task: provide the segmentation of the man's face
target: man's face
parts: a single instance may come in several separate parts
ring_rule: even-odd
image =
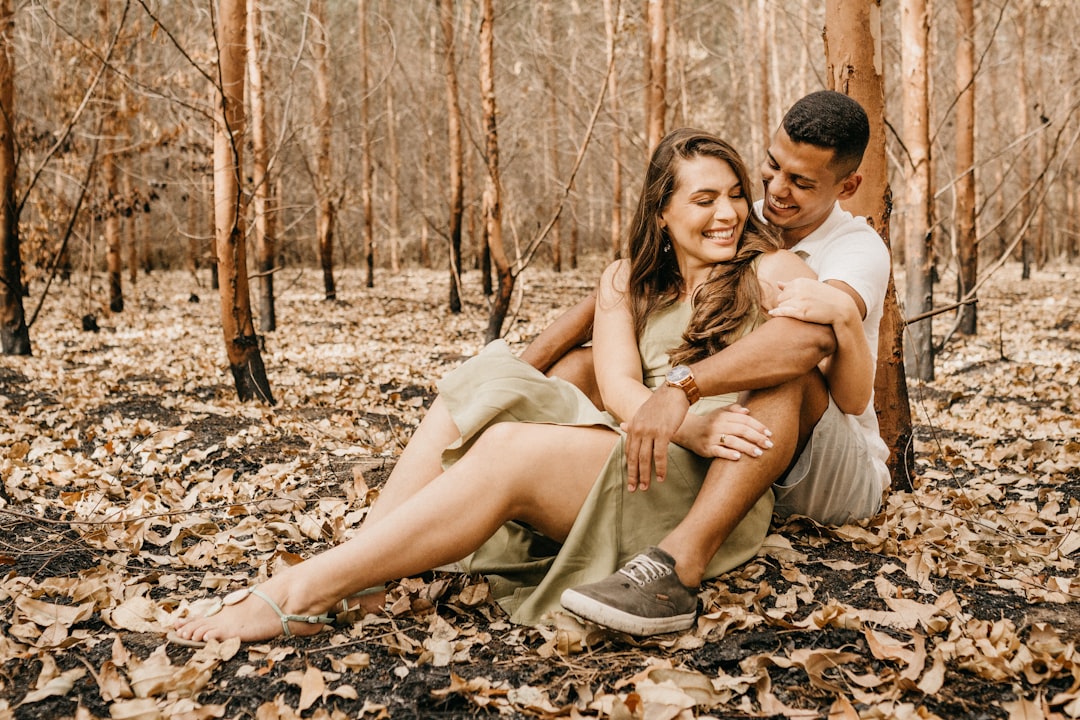
[[[834,150],[792,140],[782,126],[774,136],[761,169],[764,188],[763,217],[780,231],[786,247],[790,247],[821,226],[830,214],[837,200],[850,196],[858,186],[858,177],[854,172],[846,178],[836,178],[830,164],[834,155]],[[849,187],[854,179],[854,188]]]

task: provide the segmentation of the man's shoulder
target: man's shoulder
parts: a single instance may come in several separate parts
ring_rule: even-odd
[[[854,215],[838,207],[820,235],[812,240],[819,249],[827,249],[834,252],[858,252],[862,254],[877,255],[887,263],[889,256],[888,250],[883,240],[876,230],[870,226],[864,217]]]

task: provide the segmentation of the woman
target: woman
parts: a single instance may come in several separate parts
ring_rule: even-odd
[[[606,412],[599,411],[575,386],[543,375],[509,353],[504,343],[495,342],[440,383],[440,395],[415,433],[367,520],[351,540],[279,573],[258,587],[228,595],[213,615],[179,621],[175,635],[185,642],[236,637],[246,641],[317,632],[354,594],[385,582],[462,560],[466,570],[488,574],[494,595],[517,622],[532,623],[557,606],[562,589],[608,576],[639,549],[663,537],[693,501],[711,458],[758,457],[771,446],[766,429],[726,398],[703,398],[692,407],[671,448],[667,481],[645,493],[628,493],[620,421],[630,418],[675,361],[686,363],[722,348],[764,320],[776,297],[768,277],[812,276],[796,256],[778,250],[778,241],[750,212],[749,177],[742,161],[726,142],[701,131],[679,130],[665,137],[652,156],[630,234],[629,259],[610,264],[600,280],[594,334],[596,374]],[[768,528],[773,498],[766,493],[709,564],[709,578],[754,556]]]

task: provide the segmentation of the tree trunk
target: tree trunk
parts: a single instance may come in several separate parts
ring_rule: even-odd
[[[558,129],[561,125],[558,115],[557,90],[559,86],[556,81],[555,72],[555,36],[552,3],[541,3],[541,24],[543,28],[547,57],[551,59],[544,63],[544,71],[545,91],[547,95],[548,123],[546,123],[547,167],[547,176],[550,182],[558,182],[561,175],[559,164],[559,150]],[[549,233],[553,269],[557,272],[561,272],[563,264],[562,255],[562,244],[560,230],[560,223],[557,219]]]
[[[131,181],[131,171],[122,173],[122,187],[124,210],[124,219],[122,223],[123,244],[127,251],[127,265],[129,282],[133,288],[136,284],[139,266],[139,250],[137,236],[137,222],[139,214],[138,204]]]
[[[120,220],[116,202],[119,196],[117,181],[115,145],[110,136],[111,132],[106,129],[105,153],[103,157],[103,178],[105,186],[105,221],[106,261],[109,292],[109,308],[114,313],[122,312],[124,308],[122,284],[122,240],[119,228]]]
[[[124,306],[122,279],[123,251],[120,229],[119,206],[120,193],[117,181],[116,159],[117,145],[115,138],[118,132],[117,115],[114,110],[108,109],[102,128],[105,137],[103,165],[106,259],[110,310],[115,313],[123,312]],[[100,0],[99,11],[101,33],[103,38],[109,38],[109,0]],[[113,90],[116,86],[110,73],[103,78],[103,97],[114,100]]]
[[[262,35],[261,14],[259,0],[247,0],[248,19],[247,30],[249,92],[251,111],[253,162],[253,173],[254,235],[259,284],[258,302],[260,331],[271,332],[276,330],[276,312],[274,290],[274,266],[276,250],[276,215],[272,205],[274,186],[269,174],[269,161],[270,153],[266,104],[266,89],[261,57]]]
[[[623,194],[620,107],[618,91],[618,79],[617,66],[613,64],[616,36],[620,26],[621,12],[619,0],[614,0],[616,7],[612,7],[613,0],[604,0],[607,59],[612,68],[608,78],[608,91],[607,98],[611,120],[612,183],[610,237],[611,258],[618,259],[621,254],[622,230],[622,214]]]
[[[0,327],[0,348],[5,355],[32,355],[31,346],[22,301],[23,295],[22,266],[16,196],[16,170],[14,129],[10,120],[15,116],[14,47],[12,40],[15,24],[12,0],[0,0],[0,108],[5,109],[0,115],[0,237]]]
[[[863,179],[859,192],[844,205],[852,214],[863,215],[889,247],[892,193],[888,183],[884,113],[884,85],[881,48],[880,0],[869,3],[851,3],[844,0],[828,0],[826,5],[825,46],[830,88],[851,96],[863,106],[870,120],[870,141],[860,169]],[[897,302],[896,291],[890,273],[879,337],[874,396],[875,407],[883,439],[890,450],[888,463],[894,483],[899,487],[911,485],[905,471],[913,465],[914,457],[911,444],[912,424],[903,361],[902,343],[904,326]]]
[[[449,211],[449,308],[451,313],[460,313],[462,308],[460,291],[461,277],[461,250],[464,198],[462,121],[454,47],[454,31],[453,0],[440,0],[440,21],[444,45],[443,54],[448,130],[450,200]]]
[[[370,112],[369,48],[367,14],[367,0],[358,0],[359,33],[360,39],[360,131],[361,165],[361,191],[363,243],[366,267],[366,286],[370,288],[374,287],[375,244],[374,239],[372,194],[373,174],[372,144],[369,124]]]
[[[325,0],[313,0],[310,10],[313,18],[312,39],[312,51],[315,62],[316,116],[317,148],[315,190],[317,195],[316,210],[316,225],[320,262],[322,268],[325,300],[336,300],[336,289],[334,277],[334,234],[335,210],[332,195],[332,159],[331,155],[332,117],[327,59],[329,44],[329,33],[326,27]]]
[[[956,171],[959,176],[955,186],[956,198],[956,225],[958,268],[958,297],[963,300],[977,282],[978,264],[978,251],[976,243],[976,218],[974,132],[975,116],[975,24],[973,0],[956,0],[958,14],[956,63],[958,100],[956,108]],[[973,303],[960,307],[958,329],[963,334],[974,335],[977,328],[977,306]]]
[[[1030,227],[1031,241],[1031,257],[1040,270],[1046,264],[1049,239],[1047,216],[1047,205],[1042,195],[1043,185],[1051,181],[1043,174],[1037,181],[1031,192],[1032,196],[1038,198],[1034,209],[1035,217]],[[1048,92],[1043,81],[1045,62],[1039,61],[1033,63],[1034,77],[1030,79],[1036,95],[1032,106],[1036,128],[1048,114],[1047,101]],[[1046,33],[1046,10],[1042,2],[1034,4],[1032,16],[1035,24],[1034,34],[1035,48],[1045,48],[1049,45]],[[1049,165],[1047,132],[1043,128],[1035,133],[1035,166],[1040,173],[1045,173]]]
[[[649,40],[648,65],[648,74],[646,90],[646,135],[648,143],[648,151],[650,155],[665,134],[667,80],[666,35],[666,0],[647,0],[647,28]]]
[[[220,0],[218,33],[220,94],[215,110],[214,155],[213,162],[214,176],[215,233],[223,331],[227,356],[240,400],[247,401],[257,397],[270,404],[274,404],[252,319],[246,263],[242,177],[242,153],[245,127],[244,98],[246,0]]]
[[[483,198],[485,228],[490,255],[497,274],[497,285],[490,312],[485,341],[490,342],[500,337],[503,323],[508,312],[514,281],[504,249],[502,235],[498,144],[496,119],[497,113],[494,80],[494,41],[492,0],[482,0],[483,14],[480,31],[480,78],[487,173]]]
[[[118,204],[122,209],[119,228],[122,248],[126,251],[128,279],[133,288],[137,282],[139,263],[138,259],[139,255],[136,237],[137,209],[137,201],[131,179],[133,173],[131,168],[132,158],[126,154],[122,159],[124,166],[120,175],[120,197],[122,198]],[[129,137],[133,135],[132,130],[131,115],[128,105],[127,93],[123,92],[118,100],[120,109],[120,124],[124,125],[123,134]]]
[[[430,182],[432,158],[430,149],[425,148],[421,169],[421,202],[423,207],[428,207],[430,191]],[[429,245],[429,226],[426,221],[421,227],[419,245],[419,261],[422,268],[429,269],[433,266]],[[452,287],[455,281],[451,278]]]
[[[390,175],[389,190],[390,258],[391,270],[395,275],[401,272],[401,222],[400,199],[400,156],[397,132],[397,121],[394,103],[394,95],[393,84],[388,83],[384,85],[386,102],[387,132],[387,141],[389,153],[388,171]]]
[[[773,36],[769,33],[768,22],[772,12],[772,7],[766,7],[766,0],[758,0],[758,53],[756,58],[759,72],[758,99],[760,103],[762,138],[770,138],[774,130],[770,117],[770,94],[772,89],[769,77],[769,58],[770,46],[775,44]]]
[[[905,165],[905,274],[906,278],[905,311],[909,318],[932,310],[933,292],[932,202],[930,180],[930,162],[928,78],[929,19],[926,0],[901,0],[903,102],[903,140],[908,156]],[[908,326],[905,364],[906,374],[925,380],[933,380],[934,374],[931,321],[927,319]]]
[[[204,216],[202,210],[201,196],[198,192],[199,186],[194,184],[186,196],[185,201],[187,205],[187,266],[196,284],[199,285],[198,271],[201,266],[200,260],[201,242],[204,233],[203,224]]]
[[[1016,137],[1027,138],[1030,129],[1029,116],[1029,85],[1026,45],[1026,18],[1031,9],[1027,3],[1021,3],[1015,12],[1016,42],[1016,69],[1015,108],[1019,126],[1016,130]],[[1032,165],[1029,152],[1024,151],[1017,159],[1018,185],[1026,191],[1021,199],[1019,215],[1021,226],[1027,222],[1032,212],[1032,198],[1035,192],[1026,192],[1031,185]],[[1020,247],[1023,280],[1030,279],[1033,251],[1030,231],[1023,231]]]

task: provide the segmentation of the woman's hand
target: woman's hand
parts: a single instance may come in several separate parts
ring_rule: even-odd
[[[864,308],[858,295],[851,287],[838,281],[820,282],[805,278],[798,278],[776,284],[780,291],[775,297],[776,305],[769,312],[770,316],[792,318],[811,323],[831,326],[837,343],[834,353],[820,364],[831,395],[842,412],[856,415],[865,411],[872,397],[875,368],[874,355],[869,347],[862,323]]]
[[[808,278],[796,278],[788,281],[776,283],[780,291],[776,297],[777,305],[768,312],[772,317],[787,317],[818,324],[833,325],[860,320],[858,307],[849,294],[842,290],[826,283]]]
[[[675,440],[682,446],[703,457],[721,458],[731,460],[739,460],[743,454],[758,458],[767,450],[773,447],[770,429],[749,415],[749,409],[737,404],[733,404],[713,411],[703,416],[688,414]]]

